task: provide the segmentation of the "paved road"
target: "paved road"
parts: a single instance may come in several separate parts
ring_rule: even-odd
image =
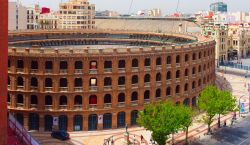
[[[243,119],[231,127],[224,127],[213,134],[214,135],[204,137],[204,138],[199,141],[195,141],[197,142],[190,144],[193,145],[250,145],[250,117],[249,115],[244,119]]]

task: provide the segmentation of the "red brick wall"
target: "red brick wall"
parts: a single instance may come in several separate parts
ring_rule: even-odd
[[[0,0],[0,11],[1,9],[0,18],[0,62],[0,145],[2,145],[6,143],[7,135],[7,92],[7,59],[8,35],[8,0]]]

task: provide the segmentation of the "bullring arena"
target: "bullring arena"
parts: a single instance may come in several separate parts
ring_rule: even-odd
[[[17,120],[28,130],[47,131],[51,131],[53,127],[53,118],[58,117],[59,121],[58,128],[62,130],[75,131],[99,130],[121,128],[128,124],[128,126],[132,126],[136,125],[136,119],[138,115],[138,111],[143,110],[144,104],[155,103],[162,101],[171,101],[177,104],[184,104],[191,107],[195,107],[197,98],[202,89],[207,85],[214,84],[215,78],[215,42],[209,39],[194,35],[189,34],[161,33],[130,31],[104,31],[100,30],[84,31],[65,31],[56,30],[52,31],[43,31],[9,32],[9,56],[8,65],[9,69],[8,88],[9,92],[8,97],[8,106],[9,112],[14,114]],[[102,117],[102,121],[98,122],[98,117]]]

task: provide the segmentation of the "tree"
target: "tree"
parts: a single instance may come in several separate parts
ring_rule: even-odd
[[[192,123],[193,118],[194,114],[192,110],[190,110],[192,109],[188,107],[181,105],[183,106],[177,106],[177,109],[179,113],[178,112],[179,117],[178,115],[180,121],[182,122],[180,123],[182,128],[186,133],[185,142],[185,144],[188,144],[188,130]]]
[[[235,108],[237,108],[236,103],[236,98],[233,96],[232,95],[229,91],[220,91],[219,94],[217,104],[217,112],[219,116],[218,119],[218,127],[220,127],[220,116],[223,115],[224,115],[232,111],[234,111]]]
[[[201,93],[198,99],[198,107],[202,110],[206,112],[206,115],[202,117],[203,122],[207,124],[208,126],[208,134],[212,133],[211,132],[211,128],[210,126],[213,121],[214,116],[217,114],[217,103],[219,94],[218,89],[214,86],[207,86]]]
[[[164,145],[166,144],[166,140],[168,139],[170,134],[180,129],[180,122],[181,122],[178,117],[180,111],[177,110],[175,105],[174,105],[171,103],[160,103],[158,104],[153,104],[145,106],[145,107],[144,111],[139,112],[139,117],[137,120],[138,124],[148,130],[152,131],[152,138],[160,145]]]

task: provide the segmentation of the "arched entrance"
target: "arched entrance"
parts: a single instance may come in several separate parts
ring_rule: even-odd
[[[46,131],[52,131],[53,121],[53,117],[50,115],[46,115],[44,118],[44,124],[45,122],[44,129]]]
[[[103,129],[111,129],[112,127],[112,114],[111,113],[107,113],[103,115]]]
[[[39,115],[34,113],[30,113],[29,116],[29,130],[39,130]]]
[[[68,122],[67,116],[63,115],[59,116],[59,130],[63,130],[66,131],[67,129],[67,120]]]
[[[137,125],[137,122],[136,121],[138,117],[138,112],[139,111],[135,110],[131,112],[131,125]]]
[[[82,129],[82,125],[83,117],[80,115],[75,115],[74,118],[74,127],[73,125],[74,131],[81,131]]]
[[[125,127],[125,112],[119,112],[117,116],[117,127],[120,128]]]
[[[97,125],[98,121],[97,123],[98,119],[97,121],[98,118],[96,114],[91,114],[90,116],[89,114],[88,121],[88,130],[90,131],[97,130]]]

